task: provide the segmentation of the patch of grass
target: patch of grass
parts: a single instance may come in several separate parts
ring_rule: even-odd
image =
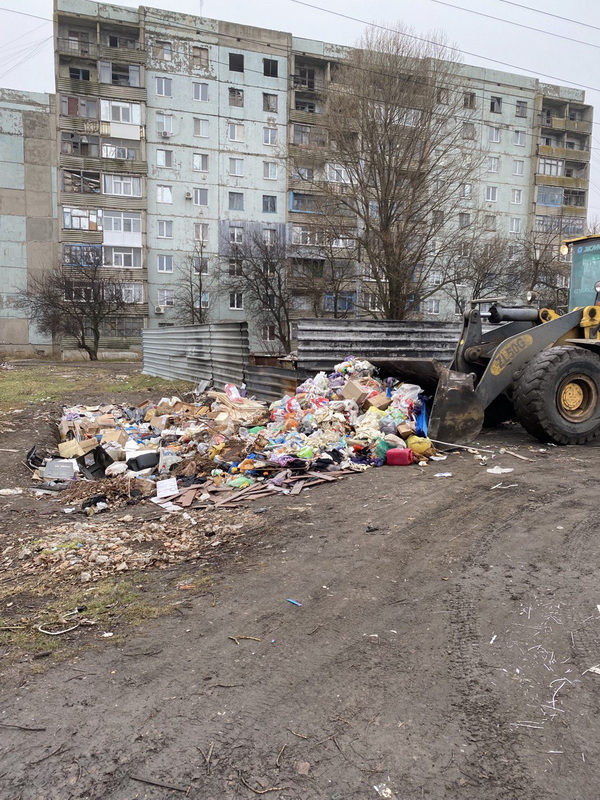
[[[67,379],[56,373],[50,367],[39,367],[18,369],[3,372],[0,384],[0,408],[7,408],[22,407],[31,402],[36,402],[46,398],[55,399],[66,393],[75,389],[83,388],[88,382],[83,374],[72,380]]]

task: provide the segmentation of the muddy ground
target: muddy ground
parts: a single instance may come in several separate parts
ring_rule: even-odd
[[[587,671],[600,663],[600,544],[596,514],[599,447],[545,448],[513,425],[480,436],[481,447],[507,447],[534,461],[499,454],[487,464],[514,468],[508,475],[490,475],[471,454],[454,455],[436,465],[376,469],[294,497],[269,499],[260,516],[247,509],[243,535],[206,559],[140,575],[140,584],[155,603],[161,596],[168,607],[159,617],[133,625],[114,619],[115,638],[106,638],[98,631],[69,634],[51,656],[38,658],[24,646],[18,659],[9,635],[1,647],[0,797],[7,800],[225,798],[345,799],[382,797],[487,800],[596,800],[600,783],[600,674]],[[25,496],[0,499],[2,542],[63,519],[42,501]],[[33,438],[31,418],[56,408],[36,405],[11,420],[16,431],[0,436],[0,447],[17,449]],[[30,485],[19,454],[0,453],[0,486]],[[3,614],[30,614],[37,601],[15,589],[15,600],[3,599]],[[183,576],[192,583],[201,575],[197,589],[178,591]]]

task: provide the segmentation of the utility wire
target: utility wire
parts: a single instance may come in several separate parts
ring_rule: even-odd
[[[589,24],[590,23],[569,18],[539,9],[528,6],[509,0],[498,0],[509,5],[528,10],[543,15],[583,26],[589,29],[600,30],[600,27]]]
[[[568,36],[540,29],[535,27],[498,17],[478,11],[455,5],[444,0],[431,0],[431,2],[448,7],[470,13],[507,24],[519,27],[542,34],[562,39],[582,45],[600,49],[600,45],[582,41]]]
[[[535,70],[496,59],[491,58],[472,52],[465,50],[460,51],[472,57],[509,67],[524,72],[537,74],[555,81],[563,82],[581,88],[587,89],[593,91],[600,91],[600,88],[575,82]],[[368,26],[391,32],[396,32],[392,28],[338,12],[309,3],[304,0],[288,0],[291,2],[320,11],[327,13]],[[406,37],[430,44],[437,44],[431,40],[411,34],[405,33]]]
[[[52,18],[47,18],[42,16],[36,15],[30,13],[24,12],[14,9],[4,7],[0,7],[0,11],[3,11],[13,13],[20,15],[52,22]]]
[[[34,45],[30,52],[28,52],[26,56],[4,72],[0,74],[0,79],[2,79],[15,69],[28,60],[39,53],[47,43],[51,41],[53,37],[51,36]]]

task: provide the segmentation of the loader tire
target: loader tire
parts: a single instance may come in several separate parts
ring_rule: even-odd
[[[596,354],[575,346],[558,346],[543,350],[530,361],[516,378],[514,394],[514,406],[517,419],[526,430],[541,441],[561,445],[582,444],[600,436],[600,359]]]

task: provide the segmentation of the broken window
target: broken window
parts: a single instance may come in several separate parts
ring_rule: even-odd
[[[135,87],[140,87],[140,67],[136,65],[128,65],[102,61],[99,63],[100,83],[124,86]]]
[[[581,190],[569,189],[565,189],[564,192],[563,204],[566,206],[585,207],[586,203],[586,192]]]
[[[208,48],[204,47],[196,46],[192,46],[192,64],[194,68],[205,69],[209,68],[209,52]]]
[[[228,92],[229,96],[229,106],[244,107],[244,94],[243,90],[235,88],[229,88]]]
[[[294,86],[313,91],[315,87],[315,69],[307,67],[298,67],[297,73],[294,77]]]
[[[272,113],[276,113],[278,109],[278,98],[276,94],[267,93],[263,93],[263,111]]]
[[[156,41],[154,45],[154,57],[161,60],[166,61],[172,61],[172,46],[171,42],[167,41]]]
[[[474,109],[476,106],[476,94],[473,92],[463,92],[463,107],[467,109]]]
[[[527,108],[528,106],[527,101],[517,100],[516,103],[516,108],[515,115],[518,117],[527,117]]]
[[[90,70],[76,67],[69,67],[69,77],[71,80],[90,81]]]
[[[66,193],[100,193],[100,174],[97,172],[90,172],[78,170],[73,170],[63,169],[63,191]]]
[[[109,158],[121,160],[136,160],[138,157],[138,152],[136,148],[130,146],[130,142],[126,140],[115,139],[115,140],[102,141],[101,152],[102,158]]]
[[[502,98],[498,96],[492,96],[490,102],[490,111],[493,113],[501,113],[502,109]]]
[[[72,155],[86,157],[98,157],[99,153],[99,138],[96,136],[90,136],[74,133],[62,132],[61,137],[61,153],[65,155]]]
[[[244,72],[244,56],[241,54],[229,53],[229,71]]]
[[[98,105],[96,99],[70,96],[61,96],[61,115],[73,117],[98,118]]]

